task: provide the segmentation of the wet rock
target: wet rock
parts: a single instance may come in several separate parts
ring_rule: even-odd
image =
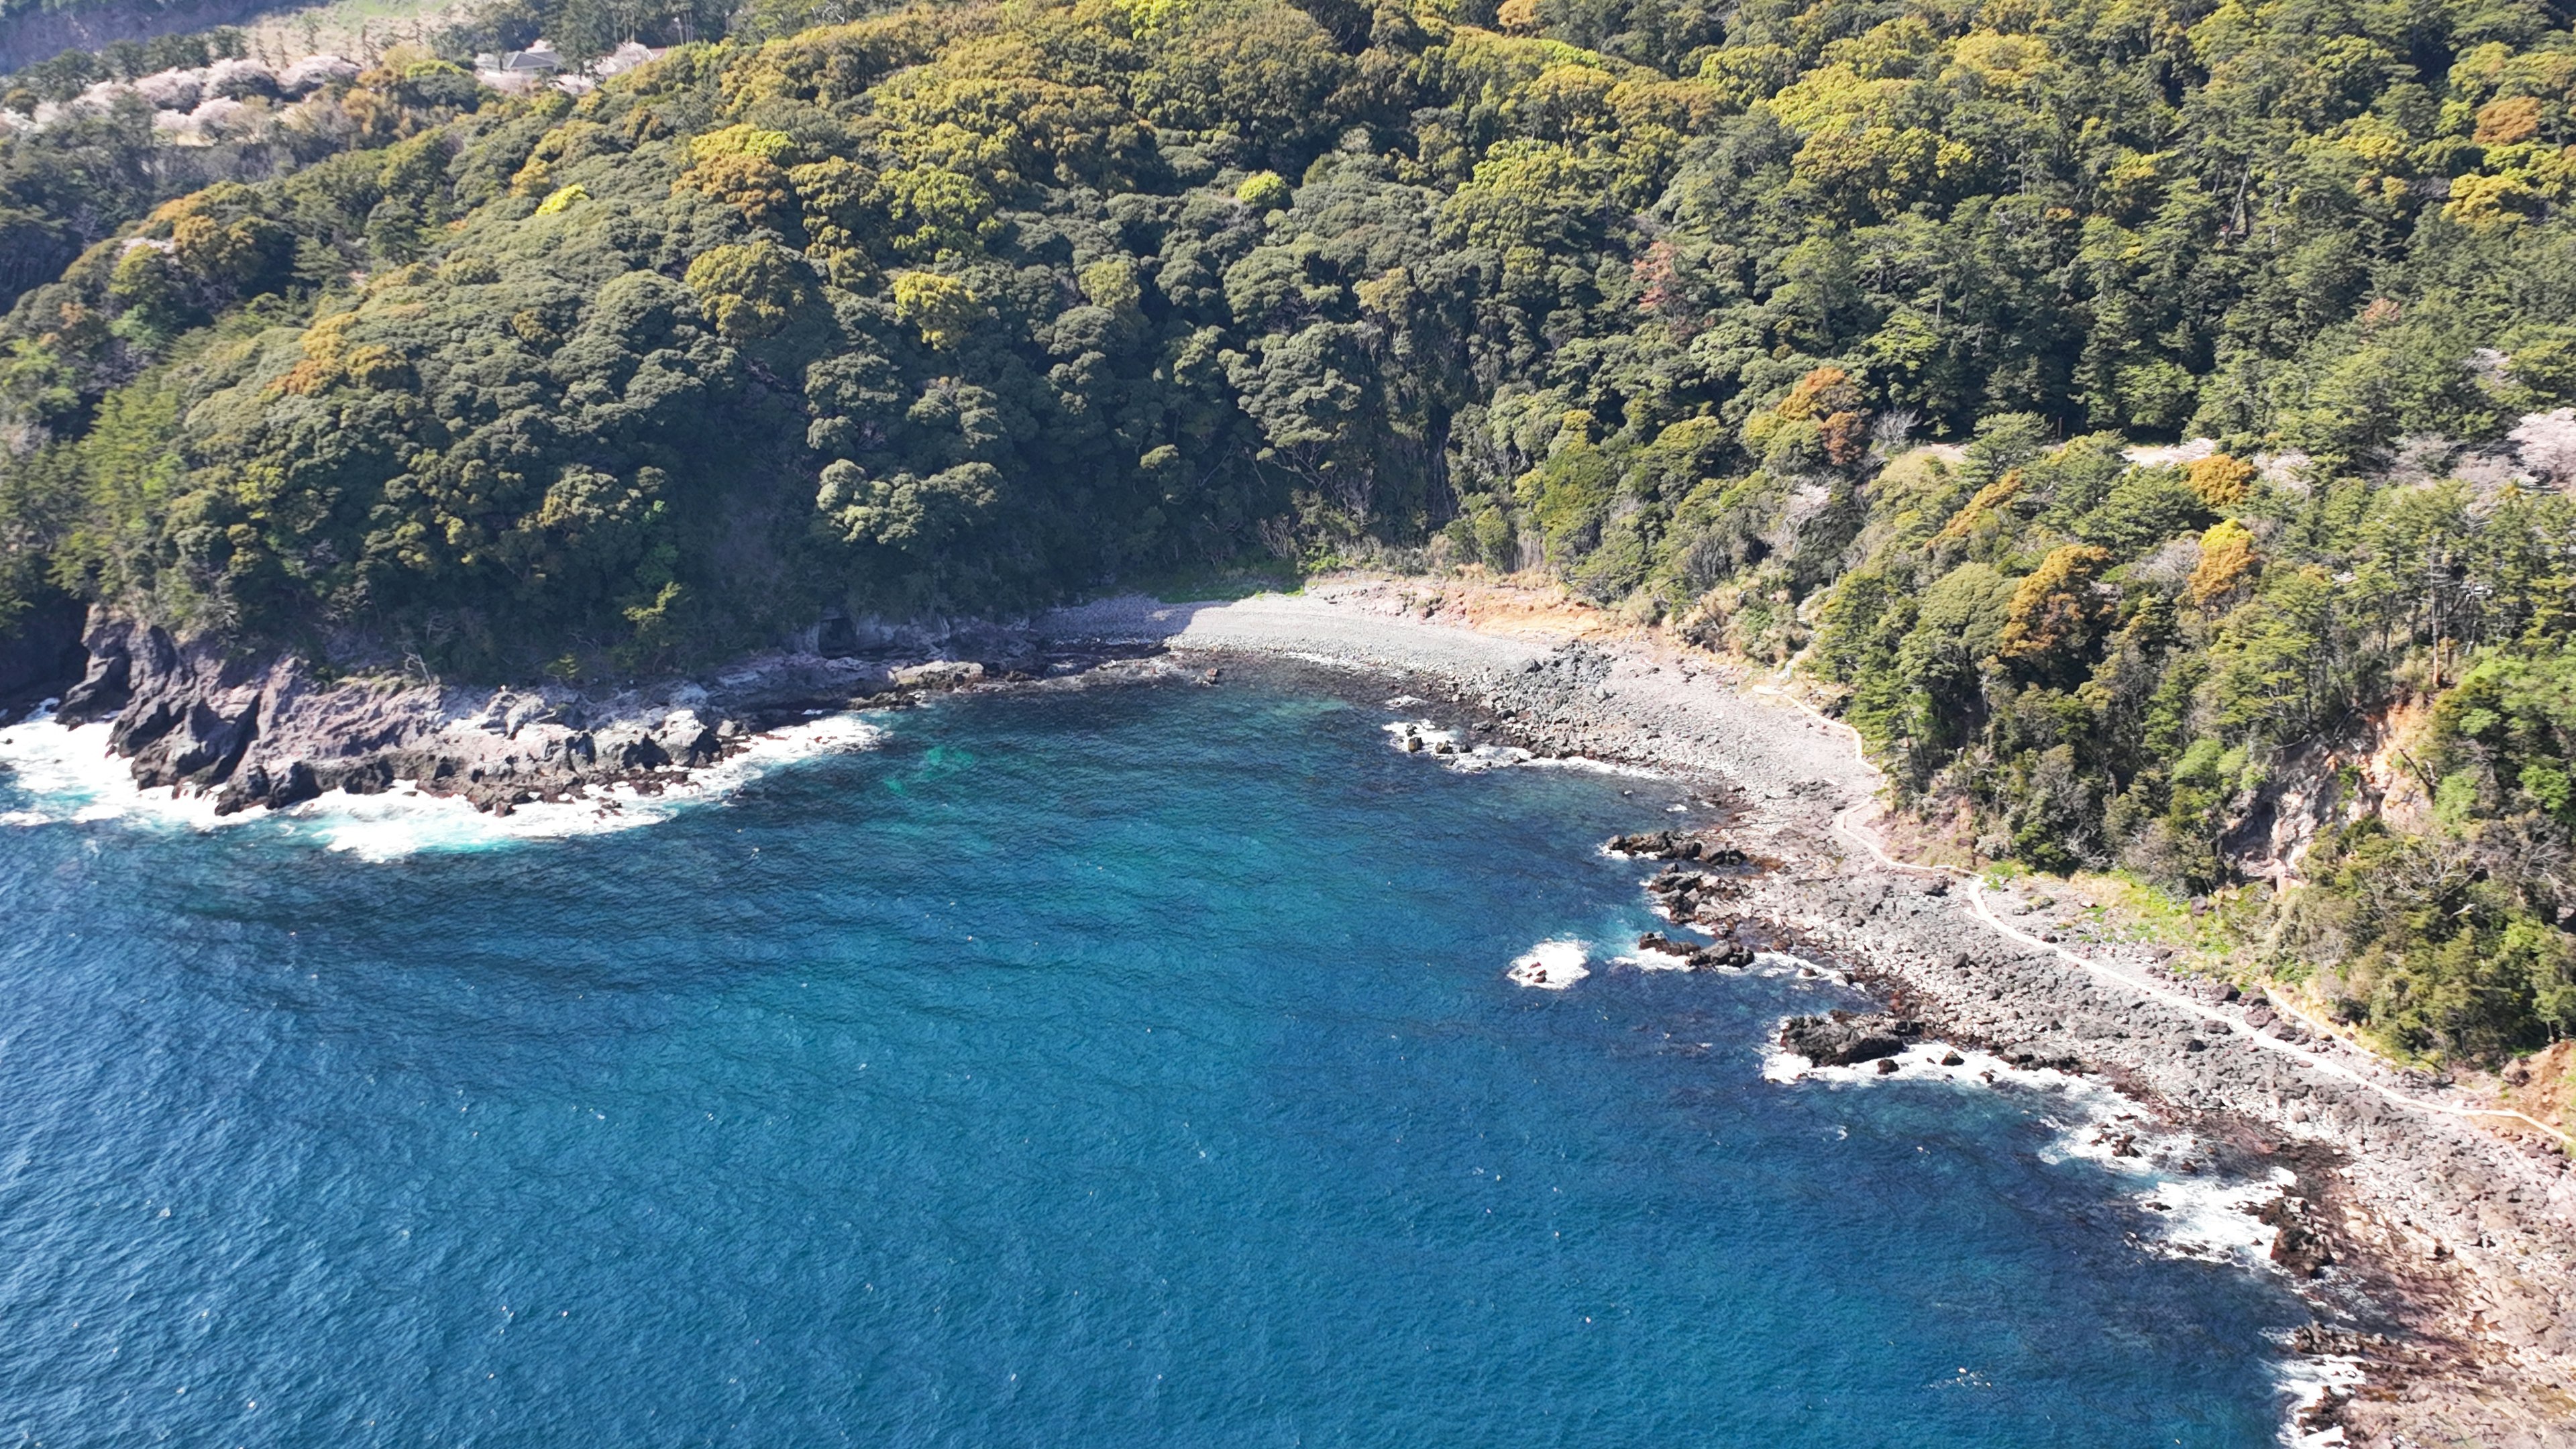
[[[1680,958],[1692,970],[1740,968],[1751,963],[1754,953],[1748,948],[1730,941],[1704,946],[1672,940],[1659,933],[1650,933],[1640,936],[1638,943],[1639,950]]]
[[[671,758],[659,741],[650,735],[617,731],[603,733],[598,737],[596,747],[599,755],[612,770],[621,772],[655,769],[671,764]]]
[[[722,742],[715,727],[701,718],[697,711],[684,709],[670,714],[651,738],[667,762],[695,768],[714,760],[721,751]]]
[[[371,795],[385,793],[397,779],[393,761],[380,756],[361,760],[314,768],[317,781],[323,791],[339,790],[352,795]]]
[[[296,761],[275,772],[257,764],[236,774],[219,793],[215,807],[217,815],[227,815],[251,808],[285,809],[317,797],[322,793],[322,785],[313,767],[302,761]]]
[[[1819,1066],[1851,1065],[1898,1055],[1922,1035],[1922,1023],[1885,1013],[1860,1014],[1838,1009],[1828,1014],[1792,1017],[1782,1027],[1779,1045]]]
[[[1698,862],[1711,865],[1739,866],[1748,862],[1743,851],[1698,834],[1669,830],[1647,832],[1614,836],[1605,846],[1613,853],[1634,858]]]
[[[131,662],[129,655],[121,647],[114,652],[93,657],[83,678],[66,691],[56,709],[55,718],[68,725],[80,725],[109,717],[124,708],[131,698],[130,676]]]
[[[2271,1260],[2296,1276],[2313,1277],[2337,1260],[2330,1240],[2310,1216],[2310,1206],[2304,1199],[2285,1195],[2264,1206],[2257,1214],[2258,1220],[2278,1230],[2270,1253]]]
[[[210,703],[161,701],[143,720],[152,726],[149,739],[125,730],[126,719],[119,720],[118,735],[135,756],[134,778],[146,788],[183,785],[207,788],[227,781],[257,735],[257,703],[228,718]]]

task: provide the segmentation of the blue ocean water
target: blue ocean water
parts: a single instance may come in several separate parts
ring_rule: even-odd
[[[365,862],[260,825],[205,833],[71,822],[1,829],[0,1433],[46,1445],[2216,1445],[2272,1442],[2282,1408],[2266,1334],[2306,1312],[2259,1274],[2139,1250],[2140,1211],[2099,1166],[2049,1153],[2048,1104],[2033,1094],[1900,1079],[1859,1088],[1763,1080],[1763,1041],[1779,1016],[1841,1001],[1831,983],[1792,976],[1652,974],[1606,965],[1562,993],[1507,982],[1510,960],[1551,936],[1616,945],[1646,927],[1637,866],[1597,854],[1602,836],[1671,819],[1654,783],[1539,768],[1459,776],[1386,748],[1381,711],[1261,683],[969,698],[890,718],[883,747],[773,772],[732,798],[633,832]]]

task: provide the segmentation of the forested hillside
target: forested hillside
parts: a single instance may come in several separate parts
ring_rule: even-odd
[[[891,615],[1019,610],[1144,573],[1258,556],[1551,573],[1596,600],[1835,685],[1913,804],[1990,859],[2132,870],[2179,891],[2210,891],[2236,874],[2228,843],[2297,748],[2412,704],[2420,821],[2346,809],[2304,860],[2324,885],[2274,917],[2263,951],[2332,968],[2320,992],[2409,1051],[2493,1054],[2576,1028],[2572,574],[2576,377],[2576,38],[2547,4],[1986,0],[1380,4],[1340,0],[1021,0],[912,9],[847,23],[779,4],[587,93],[502,97],[425,51],[290,85],[244,61],[70,95],[16,88],[2,139],[0,564],[10,602],[58,589],[262,646],[572,677],[667,666],[774,639],[832,609]]]

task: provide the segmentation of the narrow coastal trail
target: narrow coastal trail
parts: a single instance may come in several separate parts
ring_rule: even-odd
[[[1832,819],[1835,833],[1890,869],[1962,880],[1968,887],[1970,915],[1991,930],[2020,945],[2050,953],[2093,974],[2168,1004],[2256,1045],[2323,1074],[2365,1088],[2400,1109],[2466,1120],[2484,1118],[2520,1121],[2575,1149],[2576,1137],[2513,1109],[2469,1107],[2429,1100],[2392,1087],[2314,1050],[2263,1034],[2244,1021],[2209,1004],[2111,962],[2095,960],[2007,924],[1991,908],[1984,885],[1972,872],[1900,860],[1887,853],[1876,834],[1856,822],[1859,814],[1879,808],[1867,800],[1838,811]],[[1755,691],[1781,699],[1840,732],[1848,740],[1863,767],[1878,775],[1857,732],[1778,687],[1758,684]]]

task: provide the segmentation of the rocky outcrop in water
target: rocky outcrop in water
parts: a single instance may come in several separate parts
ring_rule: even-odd
[[[1645,883],[1648,894],[1669,918],[1678,923],[1693,923],[1719,929],[1739,917],[1746,886],[1741,878],[1676,868],[1662,872]]]
[[[1846,1066],[1896,1056],[1923,1037],[1923,1023],[1886,1013],[1861,1014],[1839,1009],[1828,1014],[1793,1017],[1783,1024],[1779,1041],[1783,1049],[1804,1057],[1817,1066]]]
[[[2269,1258],[2297,1278],[2313,1278],[2337,1261],[2331,1240],[2313,1217],[2311,1204],[2303,1198],[2286,1195],[2264,1206],[2257,1214],[2258,1220],[2277,1229]]]
[[[1735,969],[1750,965],[1755,955],[1751,949],[1733,941],[1723,941],[1705,946],[1669,938],[1660,933],[1651,932],[1640,936],[1637,947],[1642,951],[1677,958],[1691,970]]]
[[[1749,862],[1743,851],[1722,841],[1709,832],[1661,831],[1614,836],[1604,847],[1613,854],[1635,858],[1695,862],[1716,866],[1741,866]]]

